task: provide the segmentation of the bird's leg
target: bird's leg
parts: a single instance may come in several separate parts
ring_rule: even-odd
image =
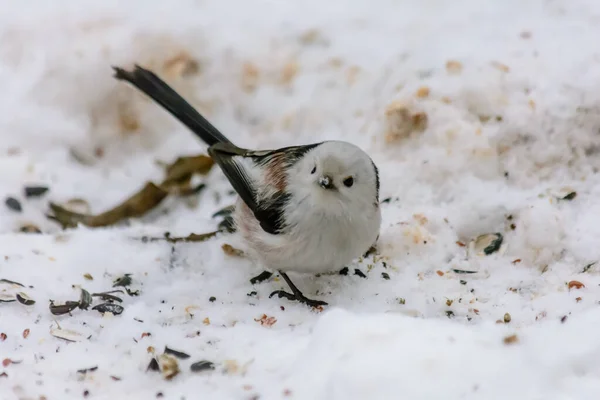
[[[323,301],[313,300],[309,299],[303,295],[301,291],[297,288],[287,275],[285,272],[279,271],[280,274],[286,282],[292,291],[292,293],[286,292],[282,290],[275,291],[270,294],[270,298],[275,295],[278,295],[279,298],[285,297],[289,300],[295,300],[302,303],[306,304],[312,307],[316,307],[325,305],[329,304]]]

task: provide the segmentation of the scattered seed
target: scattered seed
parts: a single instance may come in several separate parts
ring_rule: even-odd
[[[453,300],[449,299],[446,300],[446,305],[449,306],[451,306],[453,304]]]
[[[519,259],[516,259],[512,261],[512,264],[515,265],[518,263],[519,263],[523,260]]]
[[[380,203],[390,203],[392,199],[391,197],[387,197],[380,201]]]
[[[5,205],[10,209],[16,212],[22,212],[22,207],[19,201],[16,199],[12,197],[7,197],[5,201]]]
[[[171,349],[165,346],[164,352],[165,354],[169,354],[181,359],[185,359],[190,358],[190,355],[186,354],[186,353]]]
[[[53,301],[50,301],[50,305],[49,306],[50,312],[54,315],[63,315],[69,313],[79,306],[79,302],[77,301],[67,301],[63,304],[56,305]]]
[[[482,253],[486,255],[489,255],[499,250],[502,244],[503,240],[503,235],[500,233],[494,233],[490,234],[486,234],[478,236],[474,241],[474,248],[477,254]]]
[[[210,325],[210,319],[207,317],[203,319],[203,324],[206,325]]]
[[[578,302],[582,301],[582,297],[578,297],[574,300],[576,300],[576,302]]]
[[[269,278],[274,274],[268,271],[263,271],[262,273],[250,279],[250,283],[253,284],[260,283],[269,279]]]
[[[440,270],[438,270],[437,269],[436,274],[441,277],[442,276],[444,276],[444,272]]]
[[[25,197],[29,198],[32,197],[37,197],[41,196],[46,193],[49,189],[48,187],[42,186],[26,186],[24,189],[24,193]]]
[[[367,276],[359,269],[355,269],[354,271],[354,275],[356,275],[362,278],[367,278]]]
[[[75,331],[66,329],[56,328],[51,328],[50,330],[50,334],[55,337],[71,342],[75,342],[82,341],[84,338],[81,334]]]
[[[510,323],[511,321],[511,315],[509,313],[505,313],[503,319],[505,324],[506,323]]]
[[[508,345],[513,344],[518,342],[518,338],[516,334],[512,334],[514,335],[506,336],[503,340],[504,344]]]
[[[5,341],[7,339],[7,335],[3,332],[1,333],[0,334],[0,341]]]
[[[92,302],[92,297],[88,291],[84,289],[81,289],[81,293],[78,307],[83,310],[87,310]]]
[[[84,390],[83,395],[84,397],[88,397],[90,392],[88,391],[90,390]]]
[[[388,273],[384,272],[381,273],[382,278],[386,280],[390,280],[390,277]]]
[[[12,360],[8,358],[7,358],[2,361],[2,366],[4,367],[8,367],[12,362]]]
[[[27,306],[31,306],[31,305],[35,304],[35,300],[32,299],[27,296],[28,295],[22,292],[20,292],[16,294],[16,298],[19,302],[20,303]]]
[[[214,302],[216,301],[216,297],[212,296],[209,298],[209,302]]]
[[[563,315],[565,316],[561,317],[560,321],[561,323],[565,323],[568,317],[567,315]]]
[[[30,329],[25,329],[22,334],[22,336],[25,340],[28,337],[30,333]]]
[[[93,280],[93,276],[91,274],[87,273],[82,276],[87,280]]]
[[[585,288],[585,285],[579,281],[573,280],[569,282],[568,283],[568,288],[569,290],[574,289],[578,289]]]
[[[467,281],[463,280],[461,280],[459,281],[461,285],[466,285],[467,283]]]
[[[204,361],[199,361],[192,364],[191,364],[190,368],[192,372],[200,372],[208,370],[214,370],[215,368],[215,364],[209,361],[203,360]]]
[[[102,303],[92,308],[92,310],[95,310],[100,312],[101,313],[105,313],[109,312],[113,314],[114,315],[119,315],[124,311],[123,307],[117,304],[111,303]]]
[[[148,337],[152,336],[151,335],[151,333],[149,332],[143,332],[141,336],[141,338]]]

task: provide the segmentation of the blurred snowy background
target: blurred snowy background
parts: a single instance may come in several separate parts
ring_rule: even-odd
[[[24,291],[36,304],[0,303],[0,399],[282,399],[595,399],[600,389],[600,305],[600,179],[600,4],[596,1],[521,0],[244,1],[32,1],[21,4],[0,1],[0,195],[18,200],[21,210],[2,204],[0,211],[0,278],[23,283],[26,289],[3,282],[4,298],[13,290]],[[134,238],[168,231],[177,237],[216,229],[212,213],[233,202],[227,183],[216,168],[205,180],[207,188],[196,197],[166,199],[157,210],[124,226],[64,230],[46,218],[49,200],[61,204],[73,198],[85,198],[93,214],[109,209],[137,191],[146,181],[163,179],[161,163],[204,152],[203,145],[171,116],[127,85],[112,78],[112,64],[130,68],[135,62],[155,71],[179,91],[227,135],[242,146],[266,148],[330,139],[345,139],[365,148],[380,167],[384,218],[377,253],[350,265],[350,275],[291,276],[306,294],[330,302],[322,312],[267,295],[283,286],[276,276],[261,284],[248,283],[262,268],[223,252],[221,244],[239,245],[234,236],[222,235],[205,243],[144,243]],[[80,287],[92,292],[111,291],[114,279],[128,273],[139,296],[124,296],[120,316],[76,309],[69,315],[53,316],[47,302],[79,299]],[[499,232],[503,244],[488,255],[474,252],[475,238]],[[145,371],[153,356],[161,354],[165,346],[187,353],[189,359],[161,359],[161,371]],[[42,197],[26,198],[22,189],[30,184],[50,188]],[[190,364],[203,360],[213,362],[214,369],[191,371]],[[167,361],[177,360],[180,372],[168,380]],[[43,234],[20,232],[24,225],[35,225]],[[55,337],[59,326],[72,341]],[[367,278],[352,274],[357,267]]]

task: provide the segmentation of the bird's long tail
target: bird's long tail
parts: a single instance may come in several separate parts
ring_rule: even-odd
[[[113,67],[115,73],[114,77],[119,80],[123,80],[128,82],[151,98],[163,107],[171,114],[190,129],[193,133],[210,146],[220,142],[231,143],[221,132],[210,123],[180,95],[165,82],[152,72],[136,65],[133,71],[127,71],[118,67]]]

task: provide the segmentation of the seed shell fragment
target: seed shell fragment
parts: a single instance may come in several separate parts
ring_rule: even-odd
[[[92,310],[94,310],[98,311],[102,313],[110,312],[114,315],[120,315],[124,310],[124,308],[120,305],[112,303],[103,303],[93,307]]]
[[[35,300],[31,299],[28,295],[22,292],[20,292],[16,294],[16,298],[19,302],[20,303],[27,306],[31,306],[31,305],[35,304]]]
[[[164,352],[165,354],[169,354],[181,359],[187,359],[191,356],[183,352],[171,349],[166,346],[165,347]]]
[[[199,361],[192,364],[191,364],[190,368],[192,372],[200,372],[208,370],[214,370],[215,368],[215,364],[209,361],[203,360],[204,361]]]

